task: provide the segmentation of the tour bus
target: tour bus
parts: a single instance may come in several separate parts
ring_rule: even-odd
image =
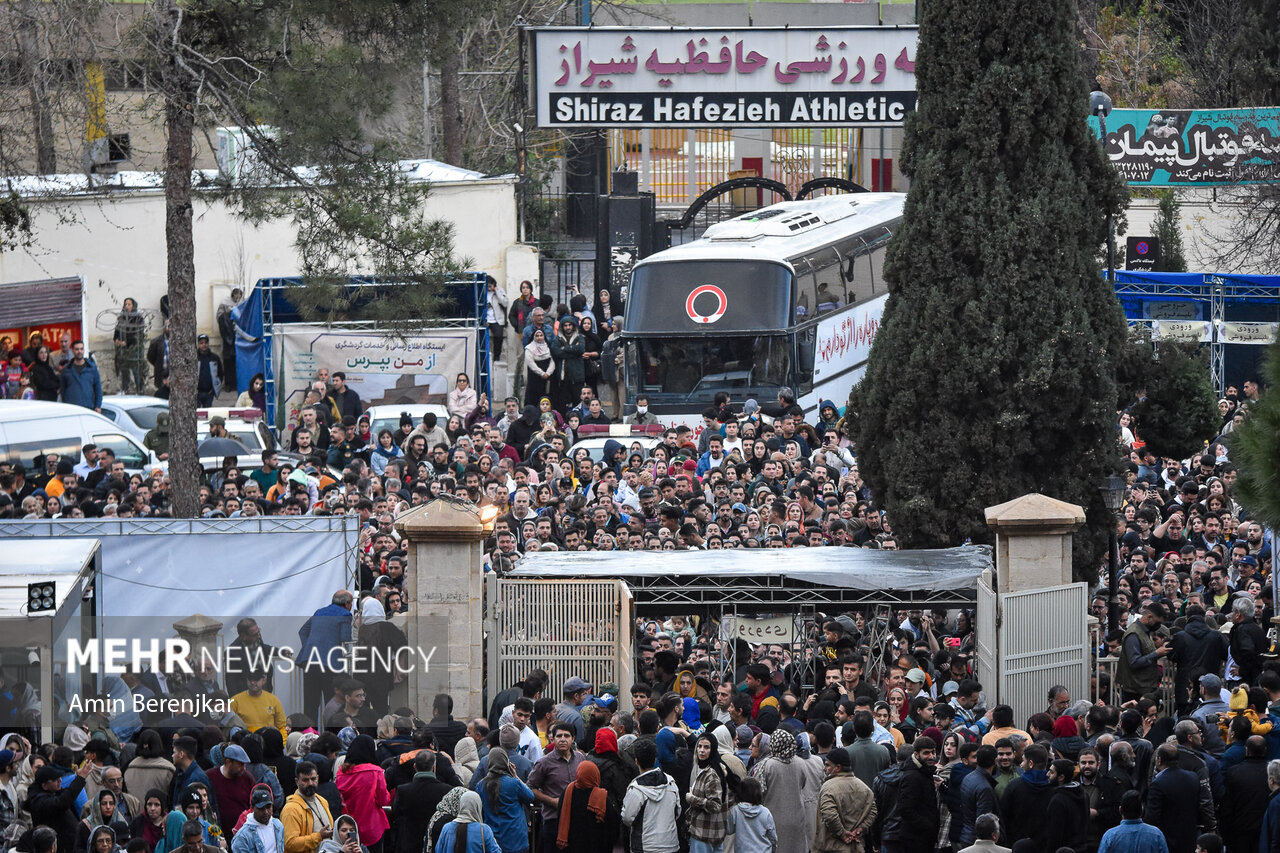
[[[628,401],[646,395],[650,411],[667,425],[697,424],[718,391],[728,391],[736,407],[750,396],[763,404],[774,402],[779,387],[791,387],[807,415],[816,413],[820,400],[830,399],[843,408],[852,385],[862,376],[888,293],[881,273],[888,239],[903,217],[904,193],[855,193],[780,203],[713,225],[699,239],[660,252],[638,262],[632,272],[624,316],[625,378]]]

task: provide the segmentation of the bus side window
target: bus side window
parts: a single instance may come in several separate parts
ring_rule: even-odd
[[[816,349],[817,326],[812,326],[796,333],[798,371],[799,383],[804,393],[811,391],[813,386],[814,365]]]
[[[817,284],[815,275],[814,262],[815,258],[806,258],[803,263],[796,265],[795,289],[794,294],[794,315],[796,324],[805,322],[813,317],[817,300]]]
[[[814,272],[817,285],[815,296],[815,306],[817,317],[832,312],[845,304],[840,298],[842,288],[839,286],[842,259],[838,251],[833,248],[828,248],[823,250],[815,260]]]

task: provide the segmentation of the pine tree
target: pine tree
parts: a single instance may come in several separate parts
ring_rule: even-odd
[[[919,107],[906,126],[902,168],[912,179],[903,225],[891,241],[885,273],[891,292],[863,382],[851,394],[861,473],[910,547],[937,547],[990,539],[982,509],[1032,491],[1086,506],[1092,535],[1076,536],[1076,570],[1091,575],[1109,520],[1097,486],[1116,469],[1114,361],[1127,335],[1119,304],[1100,272],[1099,249],[1106,237],[1106,214],[1119,215],[1126,193],[1086,129],[1088,97],[1078,62],[1075,4],[1069,0],[1011,0],[1002,4],[940,0],[922,5],[918,66]]]
[[[1168,272],[1186,272],[1187,268],[1182,244],[1178,202],[1173,190],[1166,189],[1159,192],[1159,203],[1153,227],[1153,236],[1157,239],[1159,256],[1157,266],[1157,271]]]
[[[1280,391],[1280,344],[1272,344],[1264,368],[1268,390],[1250,410],[1242,425],[1232,433],[1230,453],[1239,473],[1234,493],[1244,507],[1259,521],[1272,530],[1280,528]]]
[[[1135,420],[1135,433],[1157,456],[1184,459],[1202,452],[1206,443],[1217,434],[1219,419],[1216,407],[1217,397],[1210,381],[1207,359],[1196,344],[1163,341],[1155,349],[1144,333],[1131,339],[1118,365],[1119,408],[1128,410]]]

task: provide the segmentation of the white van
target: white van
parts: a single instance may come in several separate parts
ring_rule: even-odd
[[[131,435],[107,418],[89,409],[70,404],[36,401],[0,400],[0,460],[11,464],[22,463],[28,472],[45,471],[45,458],[54,454],[74,463],[80,463],[82,445],[91,443],[100,448],[109,446],[130,474],[164,466]]]

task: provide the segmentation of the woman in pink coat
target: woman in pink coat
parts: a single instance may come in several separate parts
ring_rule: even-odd
[[[355,819],[361,841],[371,853],[382,853],[383,848],[382,839],[390,825],[383,807],[391,804],[391,797],[386,786],[384,773],[377,763],[375,741],[367,735],[359,735],[351,742],[342,765],[337,774],[335,782],[342,796],[345,812]]]

